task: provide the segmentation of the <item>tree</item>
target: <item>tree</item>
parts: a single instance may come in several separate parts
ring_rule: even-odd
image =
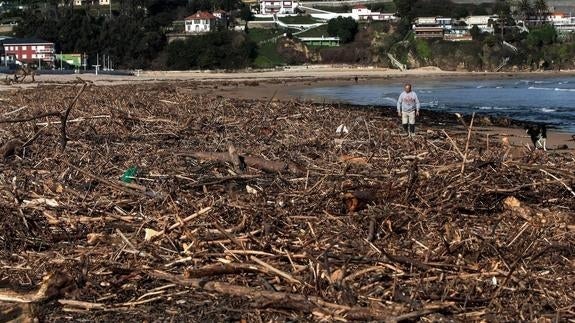
[[[354,19],[350,17],[344,18],[340,16],[334,19],[328,20],[327,32],[330,36],[339,37],[342,43],[347,43],[353,41],[355,36],[358,31],[358,23]]]
[[[537,13],[538,19],[538,20],[546,21],[549,13],[549,9],[546,0],[535,0],[534,7],[535,12]]]
[[[474,25],[470,30],[470,35],[472,36],[473,40],[481,40],[482,34],[481,30],[480,29],[477,25]]]
[[[528,35],[526,40],[528,46],[532,49],[540,49],[544,47],[552,44],[556,42],[557,38],[557,32],[553,25],[544,25],[540,27],[532,29]]]
[[[504,33],[506,26],[511,26],[516,25],[511,14],[511,10],[509,2],[506,0],[498,0],[494,5],[493,11],[498,15],[497,25],[502,37]]]
[[[413,9],[418,0],[393,0],[394,3],[397,9],[397,12],[399,16],[403,19],[405,19],[411,22],[415,18]]]
[[[527,20],[533,13],[533,8],[531,4],[530,0],[519,0],[518,5],[517,5],[519,13],[521,13],[523,17],[524,20]]]
[[[174,41],[167,46],[167,60],[166,64],[169,69],[183,70],[192,69],[234,69],[246,67],[251,64],[257,55],[257,45],[252,41],[247,38],[245,34],[231,31],[223,31],[203,35],[195,36],[186,40]]]
[[[240,11],[240,18],[245,21],[246,26],[246,30],[247,28],[248,21],[250,21],[254,19],[254,16],[251,10],[248,5],[243,5]]]

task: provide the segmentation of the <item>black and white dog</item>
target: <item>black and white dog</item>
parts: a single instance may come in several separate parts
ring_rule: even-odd
[[[535,149],[543,149],[545,152],[546,150],[547,129],[545,125],[540,125],[536,126],[525,126],[526,132],[530,137],[535,147]]]

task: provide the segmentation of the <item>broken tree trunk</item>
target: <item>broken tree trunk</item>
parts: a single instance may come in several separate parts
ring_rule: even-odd
[[[439,304],[428,305],[422,310],[397,316],[392,310],[386,311],[373,308],[347,306],[328,302],[317,296],[308,296],[301,294],[260,290],[253,288],[213,281],[207,281],[200,279],[190,279],[157,270],[147,272],[151,278],[165,280],[178,285],[193,288],[198,288],[207,291],[239,297],[246,297],[253,301],[252,306],[270,308],[295,310],[306,314],[315,313],[342,316],[347,319],[364,321],[367,320],[375,320],[385,322],[398,322],[407,318],[415,318],[451,307],[454,303],[446,302]]]
[[[237,155],[234,149],[234,154],[230,154],[230,152],[199,152],[183,153],[178,155],[191,157],[204,160],[210,160],[233,163],[234,165],[238,162],[231,159],[235,155],[249,167],[259,169],[266,172],[275,173],[285,172],[294,173],[302,173],[301,168],[296,164],[289,162],[267,160],[262,158],[242,155]]]

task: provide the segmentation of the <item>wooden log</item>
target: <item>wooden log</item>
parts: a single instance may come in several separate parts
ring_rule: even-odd
[[[189,269],[185,271],[184,276],[186,278],[199,278],[206,277],[227,275],[234,274],[253,273],[262,272],[263,270],[258,266],[250,264],[231,263],[229,264],[220,264],[210,265],[195,269]]]
[[[273,173],[287,172],[296,173],[301,173],[303,172],[300,167],[293,163],[289,162],[267,160],[260,157],[247,156],[243,155],[236,155],[249,167],[259,169],[266,172]],[[183,153],[178,155],[192,157],[197,159],[218,161],[225,162],[229,162],[235,164],[231,157],[230,152],[193,152],[189,153]],[[233,157],[238,153],[234,151]]]
[[[317,296],[298,294],[286,292],[282,292],[259,290],[254,288],[213,281],[207,281],[199,279],[191,279],[171,274],[158,270],[154,270],[147,273],[151,278],[165,280],[178,285],[187,287],[200,289],[211,292],[238,297],[246,297],[253,301],[252,306],[259,308],[272,308],[297,311],[303,313],[309,314],[314,312],[336,314],[350,320],[393,322],[398,322],[402,320],[419,317],[451,307],[454,303],[446,302],[438,304],[428,305],[421,310],[397,316],[394,310],[385,311],[379,309],[363,307],[354,307],[328,302]]]
[[[0,289],[0,302],[23,303],[34,303],[46,301],[64,294],[74,288],[74,282],[72,278],[65,274],[60,272],[55,272],[44,277],[42,284],[36,292],[28,293],[19,293],[5,289]]]

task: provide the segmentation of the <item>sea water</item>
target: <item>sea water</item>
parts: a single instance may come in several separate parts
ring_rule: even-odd
[[[575,132],[575,77],[555,77],[551,78],[523,79],[509,79],[491,80],[487,79],[469,80],[446,80],[438,79],[417,81],[413,83],[413,88],[420,100],[422,108],[438,111],[468,114],[475,112],[489,115],[509,117],[518,120],[539,122],[554,126],[563,131]],[[355,84],[328,86],[316,86],[295,90],[292,94],[297,97],[362,105],[395,106],[398,97],[403,87],[400,81],[394,83],[386,79],[385,83]]]

